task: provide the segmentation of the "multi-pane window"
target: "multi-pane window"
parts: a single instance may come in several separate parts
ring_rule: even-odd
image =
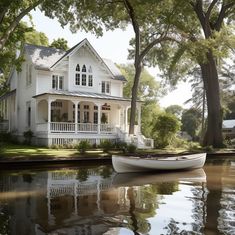
[[[52,89],[58,90],[62,90],[63,88],[63,83],[64,77],[62,76],[56,75],[52,75]]]
[[[80,85],[80,75],[81,74],[77,73],[75,75],[75,85]]]
[[[92,68],[90,65],[88,69],[87,69],[86,65],[83,65],[81,71],[80,68],[79,64],[77,64],[75,74],[75,85],[79,85],[92,87],[93,85],[93,81]]]
[[[94,118],[93,122],[95,123],[93,124],[98,124],[98,112],[94,112],[94,117],[92,118]]]
[[[89,121],[89,111],[84,111],[84,123],[88,123]]]
[[[82,74],[82,86],[86,86],[86,74]]]
[[[110,94],[110,82],[104,81],[102,81],[102,83],[101,92],[104,93]]]
[[[89,75],[88,78],[88,86],[93,86],[93,79],[92,75]]]

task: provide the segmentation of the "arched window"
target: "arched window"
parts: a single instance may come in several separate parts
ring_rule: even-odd
[[[92,87],[93,85],[93,81],[92,68],[91,66],[87,67],[86,67],[85,63],[81,68],[82,68],[80,71],[80,66],[81,65],[77,64],[75,70],[75,85],[87,86]],[[88,67],[88,71],[87,69]]]
[[[76,71],[80,72],[80,68],[79,64],[77,64],[76,69]]]
[[[82,70],[82,72],[86,72],[86,67],[87,66],[83,65]]]
[[[75,85],[80,85],[80,68],[79,64],[77,64],[75,74]]]

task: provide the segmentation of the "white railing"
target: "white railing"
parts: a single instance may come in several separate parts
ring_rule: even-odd
[[[50,131],[53,132],[75,132],[75,123],[59,122],[51,122],[50,125]]]
[[[113,125],[109,124],[99,124],[101,125],[90,123],[80,123],[74,124],[76,123],[62,122],[53,122],[49,123],[37,123],[37,127],[36,128],[37,132],[42,132],[61,133],[99,133],[106,134],[115,133],[115,129]]]
[[[111,133],[115,132],[115,129],[113,125],[109,124],[101,124],[100,127],[100,132],[103,133]]]
[[[78,123],[77,126],[77,131],[80,132],[98,132],[98,124],[88,123]]]

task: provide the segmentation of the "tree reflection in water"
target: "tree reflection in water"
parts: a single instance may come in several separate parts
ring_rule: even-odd
[[[0,234],[28,234],[33,235],[40,234],[44,235],[61,234],[90,234],[94,235],[105,234],[126,234],[124,230],[133,231],[135,235],[142,234],[221,234],[232,235],[235,230],[235,182],[234,178],[235,172],[234,164],[227,160],[223,164],[220,159],[219,164],[208,163],[204,168],[207,175],[207,181],[186,181],[192,177],[191,172],[169,173],[148,175],[141,174],[137,175],[117,177],[110,166],[84,167],[73,169],[61,169],[46,171],[14,171],[7,173],[0,172]],[[179,180],[175,175],[179,176],[185,180]]]

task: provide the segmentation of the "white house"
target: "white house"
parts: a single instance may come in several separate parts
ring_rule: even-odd
[[[33,131],[35,144],[48,146],[58,144],[76,143],[83,139],[87,139],[92,143],[99,143],[102,139],[119,140],[129,142],[133,142],[140,148],[153,146],[153,141],[144,137],[140,132],[141,116],[141,102],[137,102],[138,118],[138,125],[135,126],[135,132],[133,136],[128,135],[128,109],[130,109],[130,99],[123,98],[123,86],[126,80],[114,63],[109,60],[102,59],[88,41],[89,40],[85,39],[67,51],[58,50],[58,49],[26,44],[22,53],[25,60],[23,63],[21,72],[13,70],[9,79],[10,91],[0,98],[0,114],[2,121],[0,127],[14,133],[18,138],[22,139],[25,131],[29,130]]]
[[[233,120],[223,120],[222,129],[222,131],[225,137],[228,138],[235,138],[235,119],[231,119]]]

